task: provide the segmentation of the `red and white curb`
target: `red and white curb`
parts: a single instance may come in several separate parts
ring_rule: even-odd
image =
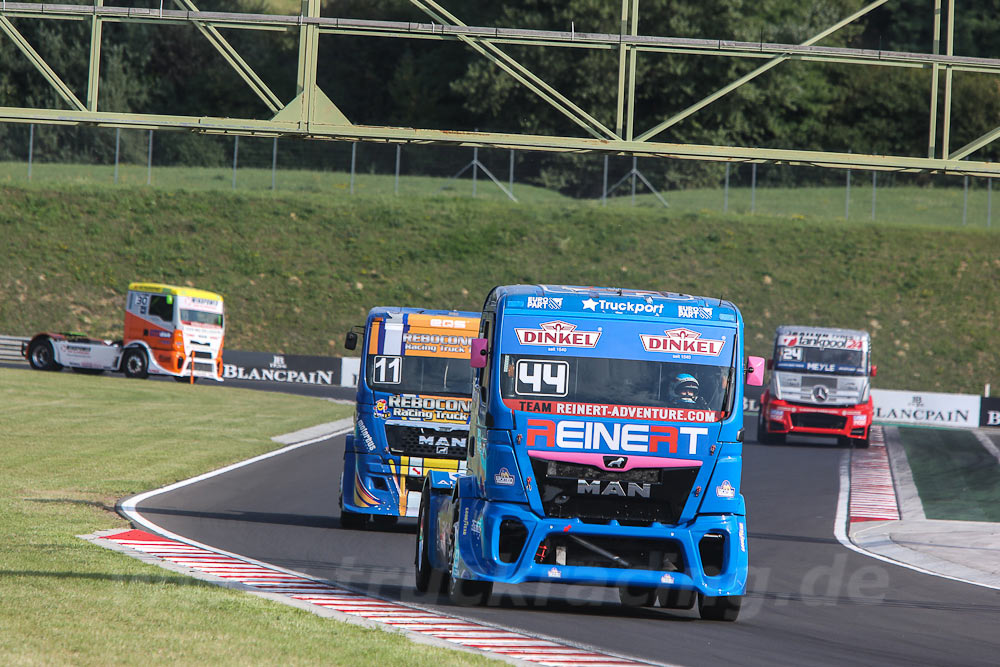
[[[432,638],[467,649],[477,650],[506,661],[521,664],[538,664],[556,667],[585,665],[589,667],[637,665],[650,664],[606,654],[442,614],[428,610],[361,594],[265,563],[241,559],[234,556],[167,538],[141,530],[121,530],[81,537],[94,543],[161,566],[231,587],[237,587],[313,611],[323,610],[337,612],[351,619],[363,620],[365,625],[376,623],[424,638]]]
[[[854,449],[851,453],[850,476],[850,491],[848,513],[849,523],[872,521],[901,520],[888,458],[882,426],[871,426],[870,431],[870,446],[866,449]]]

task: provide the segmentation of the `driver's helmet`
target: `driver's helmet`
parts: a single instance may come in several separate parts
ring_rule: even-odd
[[[686,373],[678,375],[674,382],[672,389],[673,396],[681,402],[692,404],[696,403],[699,393],[699,384],[697,379],[692,375]]]

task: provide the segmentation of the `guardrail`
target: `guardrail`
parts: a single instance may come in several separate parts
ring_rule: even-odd
[[[1000,398],[981,397],[976,395],[873,389],[872,395],[876,410],[875,422],[972,428],[988,426],[1000,428]],[[279,354],[226,349],[224,353],[224,378],[268,382],[309,384],[347,387],[356,386],[360,359],[356,357],[329,357]],[[20,354],[21,342],[30,338],[0,335],[0,361],[28,363]],[[759,411],[759,399],[764,387],[746,387],[743,410],[753,413]]]
[[[30,340],[26,337],[19,337],[0,335],[0,361],[9,362],[22,362],[27,363],[25,358],[21,354],[21,343]]]

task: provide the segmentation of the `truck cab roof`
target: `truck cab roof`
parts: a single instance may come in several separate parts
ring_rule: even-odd
[[[166,294],[219,301],[223,301],[223,297],[217,293],[190,287],[150,282],[133,282],[129,284],[129,291]]]
[[[495,310],[502,299],[505,310],[521,310],[537,314],[541,311],[587,317],[624,316],[639,319],[691,319],[703,322],[726,323],[733,325],[739,320],[738,309],[730,302],[724,299],[703,297],[674,292],[606,287],[584,287],[539,284],[535,285],[508,285],[494,288],[487,299],[484,310]]]
[[[380,317],[384,319],[392,319],[407,315],[415,314],[435,316],[471,318],[479,318],[480,313],[452,310],[438,310],[415,307],[387,306],[375,306],[370,309],[368,316],[372,318]]]
[[[819,335],[836,336],[856,338],[870,338],[868,331],[841,328],[812,326],[794,325],[779,325],[776,330],[776,336],[789,335]]]

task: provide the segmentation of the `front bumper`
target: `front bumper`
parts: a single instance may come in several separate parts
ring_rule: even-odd
[[[418,516],[421,491],[425,476],[432,470],[456,473],[465,471],[467,463],[463,460],[437,459],[402,456],[383,458],[376,454],[363,454],[345,450],[344,469],[341,492],[343,508],[354,513],[409,517]]]
[[[763,417],[767,424],[767,431],[773,434],[793,434],[835,436],[859,439],[867,438],[873,415],[873,406],[871,400],[864,404],[852,406],[825,407],[794,404],[779,399],[772,399],[760,405]]]
[[[607,524],[588,524],[576,519],[542,519],[520,504],[472,500],[462,500],[457,556],[451,571],[461,578],[487,580],[504,583],[547,582],[611,586],[624,585],[699,591],[708,596],[744,595],[747,580],[748,550],[745,517],[736,515],[700,515],[692,522],[682,525],[623,526],[614,521]]]

